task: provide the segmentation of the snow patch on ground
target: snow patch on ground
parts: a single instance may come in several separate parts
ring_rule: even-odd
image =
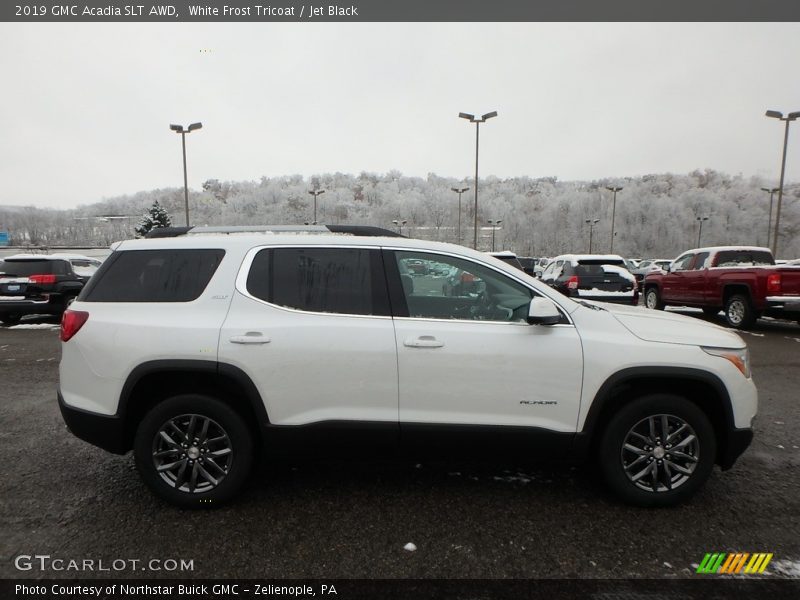
[[[42,323],[40,324],[23,324],[7,327],[7,329],[35,329],[56,330],[60,329],[60,325]]]
[[[404,548],[405,550],[411,552],[416,551],[417,549],[416,545],[410,542],[404,546]]]
[[[774,560],[769,565],[771,571],[774,571],[776,574],[791,578],[796,578],[800,579],[800,560],[782,559]]]
[[[742,333],[757,337],[765,337],[765,334],[761,333],[758,333],[750,331],[744,330],[740,330],[736,332],[742,335]]]

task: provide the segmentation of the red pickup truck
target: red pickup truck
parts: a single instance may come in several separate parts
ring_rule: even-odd
[[[770,250],[766,248],[739,246],[726,246],[695,249],[683,253],[670,264],[668,271],[648,274],[643,283],[645,305],[652,309],[662,309],[669,304],[702,308],[704,314],[713,315],[724,309],[726,321],[734,328],[748,329],[761,315],[800,321],[800,266],[776,266]]]

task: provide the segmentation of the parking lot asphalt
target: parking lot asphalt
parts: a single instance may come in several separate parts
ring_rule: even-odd
[[[706,552],[769,552],[775,554],[766,577],[800,576],[800,326],[768,320],[743,336],[751,349],[754,377],[761,396],[754,443],[730,472],[716,470],[703,490],[687,504],[671,509],[639,509],[617,503],[585,468],[529,466],[513,462],[417,463],[397,461],[262,463],[241,496],[231,504],[214,511],[180,511],[154,498],[139,480],[131,456],[114,456],[80,441],[66,430],[55,400],[60,352],[56,319],[26,321],[43,327],[0,329],[0,443],[6,487],[0,498],[0,577],[110,577],[429,578],[691,578]],[[190,559],[194,569],[182,572],[125,570],[106,572],[19,571],[14,557],[39,554],[68,560],[102,560],[107,566],[115,560]],[[417,550],[403,549],[410,541]]]

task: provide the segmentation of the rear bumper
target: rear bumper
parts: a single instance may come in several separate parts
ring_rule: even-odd
[[[103,415],[71,407],[65,404],[60,390],[57,395],[59,407],[63,418],[70,432],[77,437],[91,444],[116,454],[125,454],[129,449],[129,445],[126,440],[126,434],[123,422],[117,416],[109,415]]]
[[[733,429],[728,431],[726,442],[717,461],[723,470],[727,470],[731,468],[744,451],[748,448],[752,441],[753,437],[753,430],[749,428]]]
[[[766,299],[766,305],[768,310],[773,311],[782,311],[790,313],[800,313],[800,296],[768,296]]]
[[[64,307],[60,295],[58,296],[52,296],[46,300],[32,300],[32,299],[8,301],[9,300],[2,300],[2,296],[0,296],[0,314],[62,314]]]

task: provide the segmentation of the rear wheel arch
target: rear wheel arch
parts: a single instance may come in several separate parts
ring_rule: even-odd
[[[724,456],[728,441],[728,432],[734,428],[734,417],[729,394],[723,382],[715,375],[698,369],[667,367],[656,368],[634,367],[614,374],[605,381],[595,396],[579,436],[583,448],[577,449],[584,452],[596,449],[605,428],[615,414],[623,407],[632,401],[657,391],[683,397],[695,404],[704,412],[713,426],[717,445],[717,458]]]
[[[748,300],[752,301],[752,295],[750,286],[744,283],[727,284],[723,288],[722,306],[725,306],[730,298],[735,295],[744,295]]]
[[[124,423],[126,449],[132,448],[137,429],[147,413],[160,403],[176,395],[197,394],[216,397],[232,407],[245,421],[251,429],[255,439],[261,443],[264,427],[270,422],[261,397],[251,379],[240,369],[231,365],[214,361],[174,360],[144,362],[130,373],[122,390],[117,415]]]

